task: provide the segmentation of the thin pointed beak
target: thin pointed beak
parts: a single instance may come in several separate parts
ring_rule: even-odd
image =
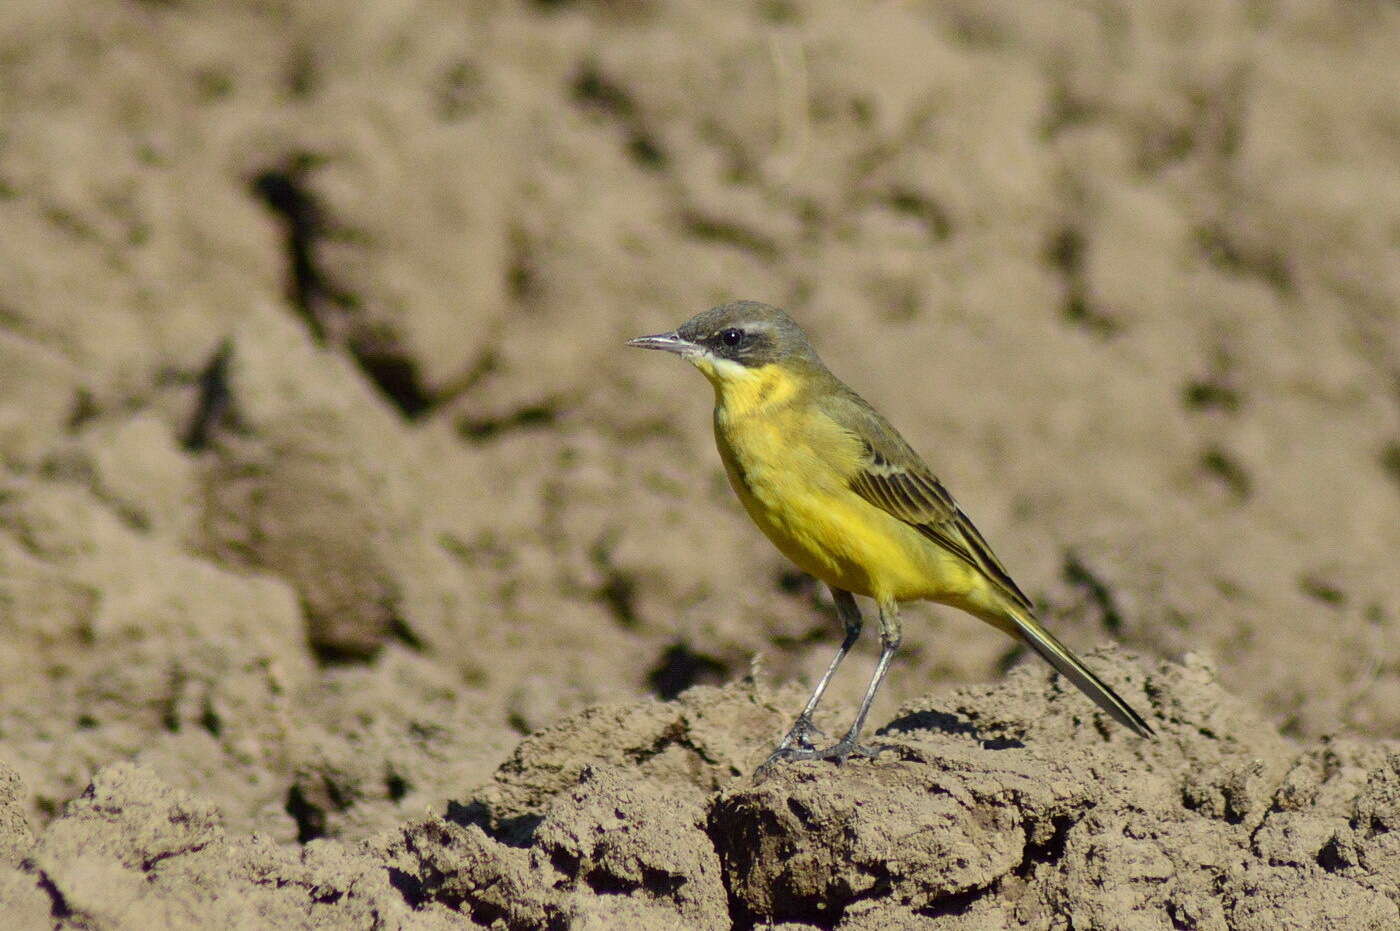
[[[696,344],[679,336],[677,332],[673,331],[668,333],[639,337],[628,341],[626,345],[638,348],[661,350],[678,354],[682,354],[697,347]]]

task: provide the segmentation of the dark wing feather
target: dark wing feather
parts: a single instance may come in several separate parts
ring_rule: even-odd
[[[829,411],[835,421],[861,441],[865,453],[859,469],[849,480],[850,487],[862,498],[909,525],[986,576],[1023,609],[1032,610],[1030,599],[1021,591],[975,526],[921,459],[884,418],[848,388],[841,392]]]

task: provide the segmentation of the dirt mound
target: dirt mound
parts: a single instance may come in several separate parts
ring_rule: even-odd
[[[33,843],[21,818],[6,816],[12,916],[36,924],[46,916],[100,926],[172,926],[196,920],[230,926],[252,913],[279,925],[444,927],[461,918],[511,928],[620,926],[720,928],[778,922],[807,927],[923,927],[936,917],[951,927],[1058,927],[1067,917],[1076,927],[1371,928],[1393,923],[1400,898],[1400,745],[1331,740],[1300,749],[1223,691],[1199,661],[1150,669],[1101,653],[1095,660],[1153,711],[1162,735],[1150,743],[1128,735],[1038,671],[1018,671],[1007,689],[946,693],[906,707],[880,734],[887,748],[878,761],[791,764],[756,782],[746,772],[784,722],[778,696],[748,683],[690,690],[681,700],[597,707],[526,739],[481,791],[438,814],[393,828],[356,845],[317,840],[298,855],[264,840],[229,837],[213,807],[166,786],[148,768],[109,766]]]

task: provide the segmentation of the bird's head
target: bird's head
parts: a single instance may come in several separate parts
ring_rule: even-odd
[[[736,380],[748,380],[760,370],[772,365],[795,366],[821,364],[804,333],[790,317],[779,308],[753,301],[739,301],[716,307],[698,314],[671,332],[629,340],[629,346],[673,352],[690,362],[717,385]]]

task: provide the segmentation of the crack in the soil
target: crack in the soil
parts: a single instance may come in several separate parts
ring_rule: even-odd
[[[282,166],[261,171],[251,182],[252,192],[279,218],[284,229],[284,247],[289,263],[288,300],[319,343],[344,347],[373,384],[408,419],[418,418],[433,408],[437,401],[420,382],[417,364],[400,343],[396,334],[367,320],[359,298],[333,281],[318,258],[318,245],[326,234],[325,212],[306,179],[316,160],[305,153],[288,158]]]

